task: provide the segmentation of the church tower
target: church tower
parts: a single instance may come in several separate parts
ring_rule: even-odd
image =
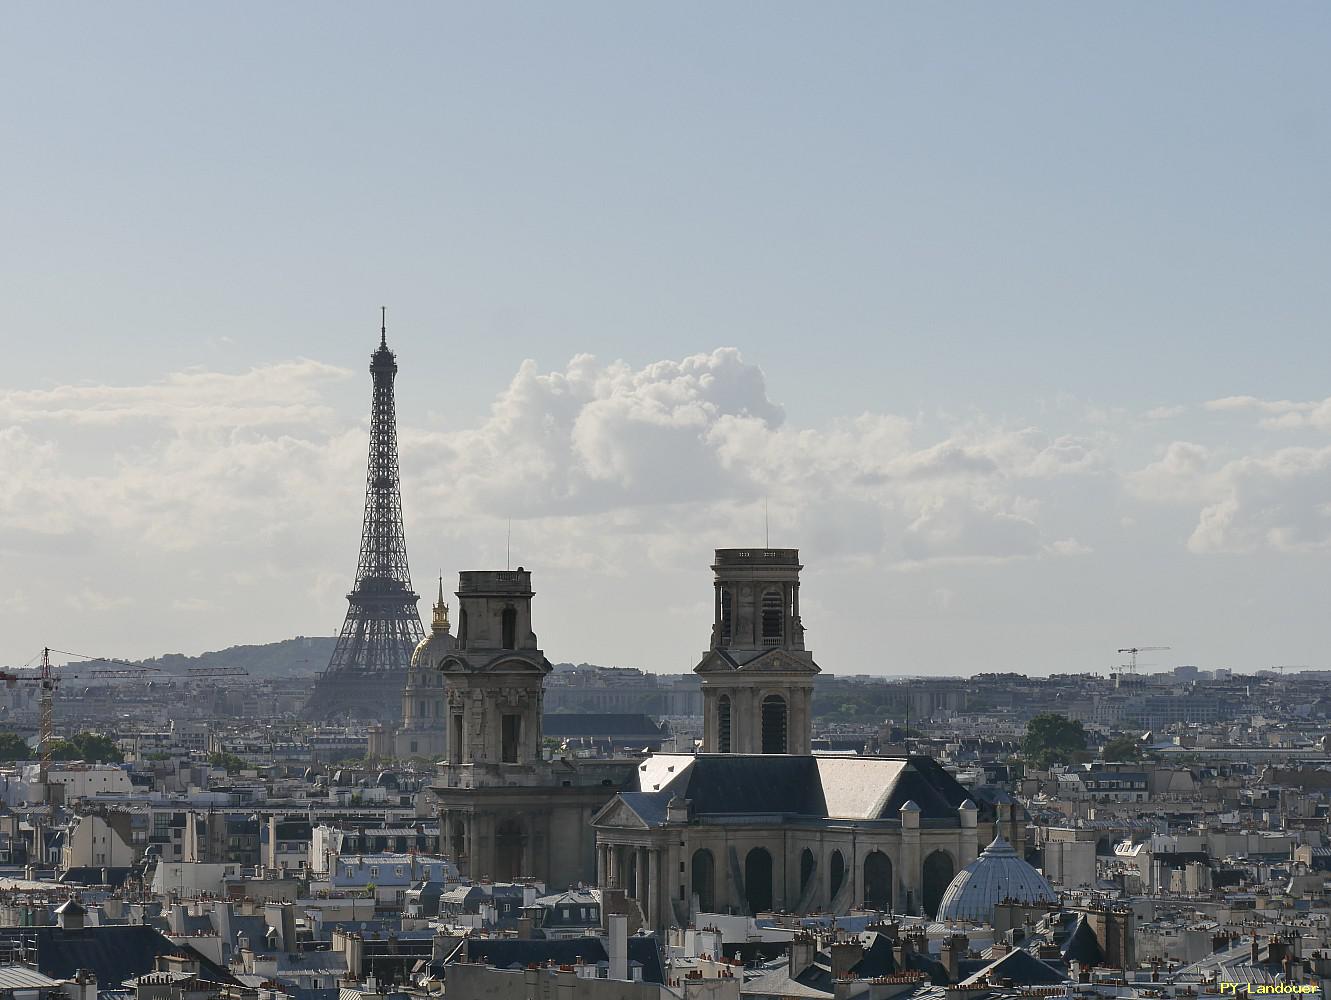
[[[821,671],[804,645],[804,632],[799,613],[799,554],[797,549],[717,549],[714,564],[714,618],[710,649],[695,669],[701,680],[704,712],[703,753],[784,754],[810,754],[813,676]]]
[[[520,566],[516,571],[471,571],[459,573],[457,632],[451,652],[438,664],[444,680],[448,734],[445,760],[447,765],[479,765],[487,768],[533,764],[541,759],[543,678],[552,669],[541,650],[531,626],[531,574]]]
[[[637,766],[636,760],[594,760],[544,759],[542,723],[543,683],[551,668],[532,629],[530,573],[520,566],[517,570],[460,572],[452,647],[431,662],[443,684],[446,744],[437,784],[431,786],[448,852],[467,878],[505,881],[532,876],[552,889],[593,880],[596,875],[595,834],[589,820],[622,787]]]

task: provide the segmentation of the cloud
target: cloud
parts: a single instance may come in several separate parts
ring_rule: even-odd
[[[1198,553],[1239,553],[1265,549],[1287,552],[1319,551],[1331,548],[1331,447],[1319,448],[1284,448],[1268,456],[1246,457],[1228,463],[1216,473],[1213,488],[1219,497],[1202,509],[1197,526],[1188,540],[1189,549]]]
[[[326,387],[350,378],[350,371],[309,360],[298,360],[254,368],[236,375],[190,369],[142,386],[79,385],[37,390],[12,390],[0,394],[0,423],[118,427],[137,422],[162,422],[178,429],[193,427],[227,428],[305,426],[329,419],[333,411],[323,398]]]
[[[1158,460],[1128,475],[1126,485],[1130,493],[1140,499],[1153,502],[1182,503],[1201,503],[1209,494],[1212,488],[1207,479],[1207,471],[1211,456],[1210,450],[1204,446],[1186,441],[1175,441],[1166,446],[1162,455]]]
[[[1299,402],[1286,400],[1269,401],[1248,395],[1212,399],[1204,405],[1207,410],[1222,413],[1251,411],[1260,414],[1259,427],[1275,430],[1288,430],[1311,429],[1322,431],[1331,431],[1331,397],[1318,401]]]
[[[1186,411],[1186,407],[1179,405],[1171,406],[1159,406],[1146,411],[1145,415],[1148,420],[1159,421],[1173,419],[1183,415]]]
[[[580,355],[552,371],[525,361],[473,427],[451,428],[399,422],[408,543],[418,566],[503,565],[506,519],[512,518],[514,560],[596,580],[627,580],[645,563],[661,571],[696,571],[700,550],[764,540],[817,552],[819,566],[870,571],[1069,557],[1088,552],[1080,496],[1105,490],[1113,479],[1112,437],[1062,412],[1063,426],[1048,428],[988,419],[861,412],[813,425],[792,423],[759,367],[730,348],[639,366]],[[203,631],[229,634],[236,616],[276,637],[298,628],[334,629],[354,567],[366,454],[364,405],[369,386],[348,383],[350,372],[298,359],[232,374],[192,370],[134,387],[85,385],[0,393],[0,551],[11,565],[43,568],[29,587],[31,606],[71,607],[111,619],[168,611],[161,641],[201,649]]]
[[[917,561],[968,559],[995,560],[1034,556],[1040,552],[1040,534],[1038,526],[1030,519],[1003,510],[977,508],[953,497],[932,505],[921,513],[908,527],[902,542],[902,550],[909,559]]]
[[[1097,441],[1070,434],[1049,435],[1037,429],[975,422],[950,427],[941,438],[915,443],[923,433],[919,421],[888,413],[865,413],[818,428],[788,426],[782,406],[770,397],[763,372],[731,348],[636,368],[577,356],[562,371],[544,372],[526,361],[478,428],[448,433],[404,433],[404,466],[418,471],[429,507],[453,519],[506,517],[541,522],[546,538],[570,538],[583,549],[576,562],[587,566],[588,549],[618,548],[621,539],[653,537],[691,525],[692,538],[724,538],[746,524],[759,523],[752,510],[767,498],[792,532],[844,557],[910,561],[1018,558],[1060,551],[1047,545],[1025,494],[1047,480],[1103,474],[1106,463]],[[577,541],[596,517],[595,540]]]

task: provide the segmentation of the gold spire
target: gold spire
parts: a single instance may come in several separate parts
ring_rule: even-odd
[[[438,633],[445,633],[449,631],[448,604],[444,602],[442,574],[439,578],[439,586],[438,597],[433,609],[432,630]]]

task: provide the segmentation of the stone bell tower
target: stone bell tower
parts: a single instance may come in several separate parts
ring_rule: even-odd
[[[797,549],[717,549],[714,564],[714,618],[710,649],[695,669],[701,680],[704,712],[703,753],[810,754],[813,676],[821,671],[804,645],[804,632],[799,613],[799,555]]]
[[[541,650],[531,626],[531,574],[520,566],[516,571],[471,571],[459,573],[457,632],[452,648],[439,665],[444,681],[448,737],[445,764],[486,766],[529,765],[541,759],[543,677],[552,669]]]
[[[545,760],[542,744],[543,680],[551,669],[532,629],[530,573],[520,566],[517,570],[460,572],[455,636],[442,656],[433,660],[443,681],[446,751],[431,792],[437,805],[446,849],[467,878],[505,881],[532,876],[552,889],[593,880],[596,875],[595,834],[589,820],[622,787],[637,766],[636,760],[570,760],[560,755]]]

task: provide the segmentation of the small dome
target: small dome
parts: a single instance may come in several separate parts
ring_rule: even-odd
[[[1029,904],[1053,903],[1057,897],[1047,880],[1033,867],[1020,857],[1008,842],[999,834],[978,858],[960,871],[949,885],[942,898],[936,919],[940,921],[954,920],[985,924],[992,922],[994,906],[1006,900]]]
[[[444,601],[442,577],[439,582],[439,591],[438,598],[434,606],[430,632],[425,637],[416,647],[411,656],[410,665],[411,671],[428,669],[446,653],[453,649],[454,640],[451,634],[448,616],[448,605]]]

